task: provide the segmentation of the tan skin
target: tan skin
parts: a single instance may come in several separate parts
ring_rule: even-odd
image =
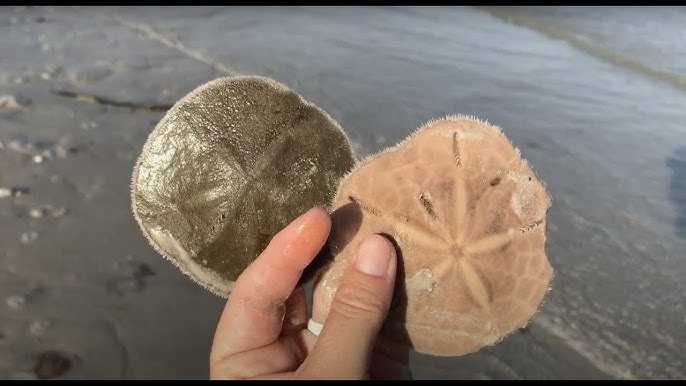
[[[295,220],[274,237],[260,256],[246,269],[236,282],[218,324],[210,356],[210,379],[217,379],[404,379],[412,377],[408,368],[387,358],[374,350],[377,335],[390,307],[396,270],[396,254],[393,246],[384,236],[370,235],[361,244],[340,285],[319,337],[307,330],[307,307],[304,290],[295,286],[302,272],[324,245],[331,228],[331,218],[324,208],[313,208]]]

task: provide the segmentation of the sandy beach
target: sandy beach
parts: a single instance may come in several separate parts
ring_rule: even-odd
[[[0,7],[0,379],[207,379],[210,344],[225,301],[197,285],[154,251],[140,232],[131,212],[129,189],[132,168],[150,131],[164,114],[163,110],[199,85],[222,76],[252,74],[273,77],[323,108],[347,131],[359,159],[397,142],[429,119],[459,113],[476,115],[500,126],[544,180],[554,200],[548,216],[548,256],[555,271],[551,292],[528,328],[474,354],[449,359],[413,354],[409,362],[415,379],[677,379],[686,377],[686,161],[686,8],[531,8],[223,7]],[[67,94],[98,96],[127,104],[117,106]],[[160,109],[138,108],[146,104],[160,105]]]

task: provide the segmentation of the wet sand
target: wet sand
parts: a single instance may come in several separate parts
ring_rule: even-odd
[[[349,133],[359,158],[397,142],[430,118],[457,113],[474,114],[501,126],[546,182],[554,200],[549,217],[549,257],[555,271],[553,288],[529,328],[477,353],[452,359],[413,355],[410,364],[416,379],[559,379],[684,378],[686,358],[681,344],[686,340],[684,261],[686,254],[686,129],[683,122],[686,95],[678,80],[685,76],[682,38],[656,48],[641,40],[646,31],[630,29],[631,15],[611,13],[601,22],[580,10],[438,8],[100,8],[0,7],[0,301],[0,379],[33,378],[46,372],[62,379],[205,379],[210,343],[224,302],[185,277],[147,245],[130,212],[129,185],[132,168],[146,138],[164,112],[102,105],[57,95],[50,90],[63,89],[137,103],[171,104],[199,85],[220,76],[248,73],[269,76],[287,84],[331,114]],[[641,10],[645,28],[659,31],[683,20],[652,9]],[[41,352],[60,352],[47,366],[35,371]],[[614,48],[638,67],[611,60]],[[659,66],[641,62],[641,52],[650,52]],[[571,43],[580,38],[591,50]]]

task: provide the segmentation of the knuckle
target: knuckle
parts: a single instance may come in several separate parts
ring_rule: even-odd
[[[372,318],[376,319],[385,312],[385,303],[381,296],[376,291],[373,286],[359,280],[350,280],[343,285],[337,292],[332,302],[331,311],[341,314],[348,318]]]
[[[211,368],[211,377],[209,377],[213,379],[236,380],[240,380],[248,378],[248,376],[240,366],[236,366],[231,360],[222,360],[221,363],[215,363]]]
[[[224,372],[222,379],[229,380],[241,380],[248,379],[248,377],[244,376],[238,371],[229,370],[229,371]]]
[[[248,379],[255,376],[254,368],[245,364],[252,362],[250,351],[243,352],[234,354],[215,357],[210,353],[210,379],[229,380],[241,380]]]

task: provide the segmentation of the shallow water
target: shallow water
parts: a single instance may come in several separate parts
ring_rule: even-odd
[[[24,347],[43,347],[36,337],[18,332],[39,315],[59,326],[76,319],[105,342],[116,341],[122,351],[107,351],[104,360],[122,364],[121,368],[104,370],[85,359],[66,377],[205,377],[208,345],[223,302],[197,288],[147,246],[128,211],[128,180],[135,156],[161,114],[82,104],[50,94],[49,87],[64,87],[121,99],[172,103],[200,84],[218,76],[247,73],[270,76],[286,84],[330,113],[347,130],[360,158],[397,142],[428,119],[456,113],[474,114],[500,126],[546,182],[554,201],[549,216],[549,257],[555,271],[553,288],[529,329],[479,353],[457,358],[411,357],[417,378],[685,378],[686,304],[686,127],[683,119],[686,106],[686,11],[682,8],[522,8],[510,9],[369,7],[148,8],[0,9],[0,82],[5,92],[32,98],[31,112],[0,116],[0,143],[18,137],[65,139],[82,144],[85,151],[63,161],[34,164],[0,148],[0,186],[22,184],[34,188],[25,205],[39,199],[70,205],[72,212],[52,225],[22,218],[23,201],[0,199],[3,248],[0,288],[10,294],[30,291],[30,282],[48,289],[21,310],[2,309],[0,349],[13,359],[0,361],[0,376],[20,377],[13,367],[31,355]],[[114,280],[112,264],[128,257],[145,262],[156,272],[142,289],[114,295],[100,283]],[[59,332],[57,326],[46,333],[56,343],[83,353],[93,348],[71,342],[80,339],[79,331]],[[39,238],[29,246],[21,244],[18,235],[26,229],[39,229]],[[182,314],[168,301],[170,292],[180,306],[194,305],[194,318]],[[17,84],[15,77],[27,73],[31,81]],[[52,174],[62,176],[64,184],[48,182]],[[82,271],[86,278],[63,279]]]

